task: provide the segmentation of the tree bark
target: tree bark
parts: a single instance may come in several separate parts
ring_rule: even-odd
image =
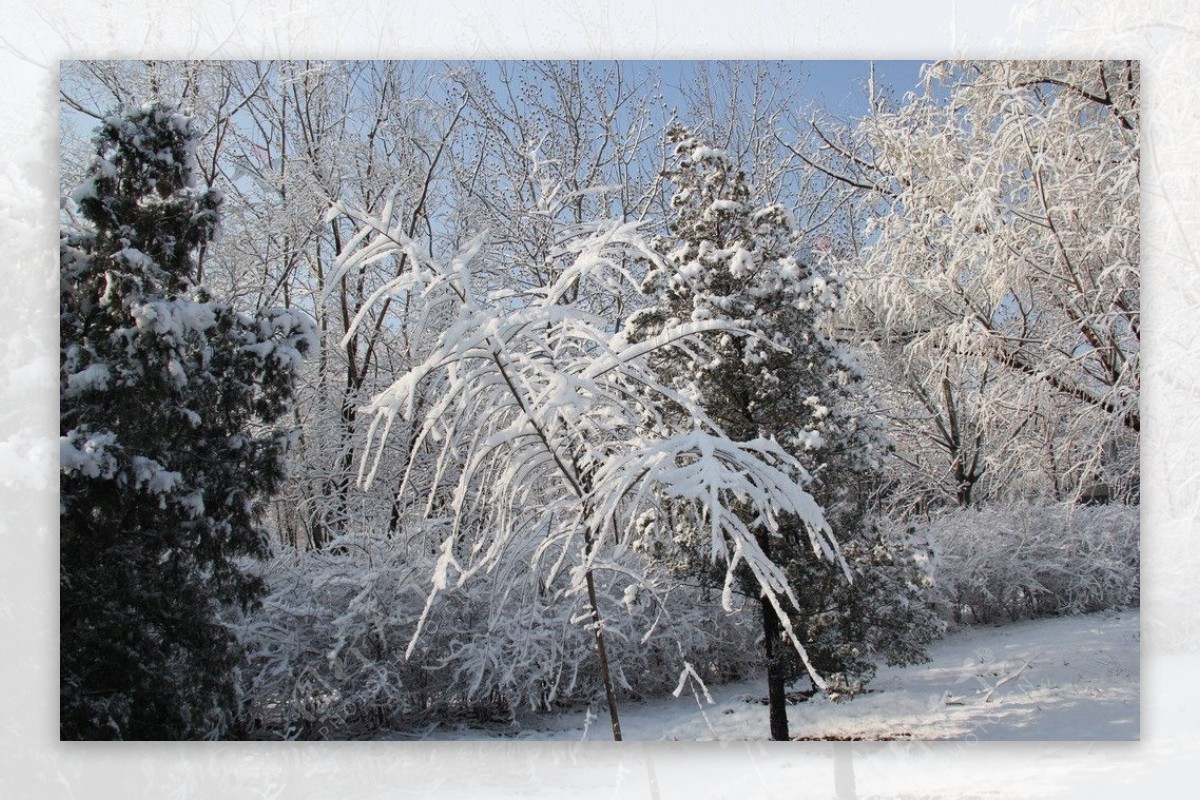
[[[787,716],[787,707],[785,687],[786,681],[785,669],[780,641],[782,628],[776,609],[764,593],[760,598],[764,640],[764,651],[767,667],[768,703],[770,736],[772,740],[781,741],[790,740]],[[769,535],[759,534],[759,543],[766,558],[771,559]]]
[[[770,732],[771,740],[790,740],[788,726],[785,687],[785,675],[780,644],[781,627],[775,608],[765,595],[761,597],[765,655],[767,664],[768,699]]]
[[[586,584],[594,628],[597,652],[609,710],[614,741],[622,741],[622,737],[614,690],[603,635],[593,575],[590,569],[586,573]]]

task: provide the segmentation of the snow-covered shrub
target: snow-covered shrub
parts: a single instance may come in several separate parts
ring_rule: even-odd
[[[269,589],[261,610],[241,620],[236,627],[248,651],[248,664],[242,676],[242,719],[245,737],[321,738],[365,733],[420,710],[425,672],[404,660],[404,648],[424,601],[424,593],[414,578],[432,565],[432,560],[382,536],[346,535],[332,542],[328,549],[288,552],[273,559],[262,570]]]
[[[1140,591],[1139,507],[1121,505],[1080,506],[1026,502],[1014,502],[973,509],[959,509],[940,516],[922,528],[936,554],[935,595],[952,622],[991,622],[1049,615],[1082,613],[1138,605]]]
[[[533,572],[524,580],[484,573],[462,586],[446,588],[428,615],[411,655],[405,655],[425,607],[438,552],[424,543],[437,540],[437,533],[406,530],[402,538],[362,534],[342,536],[325,549],[279,555],[263,571],[270,590],[261,610],[236,624],[249,653],[249,666],[242,671],[242,737],[333,738],[364,736],[382,728],[415,730],[437,722],[505,721],[527,712],[580,705],[603,706],[604,698],[590,630],[587,598],[564,581],[561,586],[541,587]],[[631,584],[637,557],[630,554],[625,563],[598,570],[597,593],[616,687],[623,697],[663,695],[675,688],[686,661],[706,683],[741,677],[756,666],[755,629],[743,616],[720,611],[720,590],[659,585],[643,576]]]
[[[567,584],[548,590],[538,589],[533,579],[523,588],[485,577],[449,591],[424,629],[415,656],[443,681],[444,700],[450,705],[501,712],[545,711],[558,707],[586,704],[602,707],[605,701],[590,625],[591,613],[585,593],[573,592]],[[744,674],[753,662],[755,629],[742,616],[728,615],[719,610],[720,592],[708,596],[690,587],[655,596],[653,589],[632,590],[622,572],[598,574],[597,594],[613,682],[621,697],[663,696],[675,687],[685,661],[706,681],[719,681]]]

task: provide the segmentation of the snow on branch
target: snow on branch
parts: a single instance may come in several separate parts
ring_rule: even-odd
[[[631,265],[658,261],[635,224],[619,221],[571,225],[556,253],[562,268],[541,288],[519,294],[506,289],[486,293],[474,268],[487,246],[480,235],[446,264],[423,256],[379,220],[364,219],[353,250],[347,249],[331,280],[338,281],[349,271],[403,250],[411,261],[410,271],[375,294],[409,292],[411,326],[412,342],[424,343],[414,365],[364,407],[373,416],[359,479],[367,487],[375,479],[397,414],[412,423],[411,453],[429,453],[435,467],[423,470],[419,489],[412,458],[397,493],[409,514],[447,519],[426,605],[408,648],[411,655],[439,596],[485,573],[500,586],[533,583],[578,599],[594,570],[606,570],[635,580],[641,571],[627,546],[639,515],[667,504],[690,510],[709,530],[711,558],[726,565],[726,608],[735,576],[747,572],[776,609],[802,660],[809,661],[783,607],[799,607],[782,568],[765,555],[757,536],[780,536],[785,517],[804,528],[817,555],[840,562],[837,546],[816,503],[800,486],[808,475],[777,443],[766,439],[733,442],[688,398],[665,385],[648,363],[650,355],[684,357],[706,348],[699,335],[716,331],[732,336],[748,336],[730,321],[683,322],[642,343],[630,344],[609,322],[573,301],[582,287],[593,296],[638,285]],[[673,430],[664,429],[665,405],[684,410]],[[594,614],[583,613],[579,620],[598,621]]]

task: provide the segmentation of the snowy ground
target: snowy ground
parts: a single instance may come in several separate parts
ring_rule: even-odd
[[[789,706],[790,733],[799,739],[871,740],[1138,740],[1140,728],[1139,684],[1140,616],[1136,611],[1030,621],[999,627],[986,626],[957,631],[932,646],[930,664],[904,668],[881,667],[870,692],[840,703],[821,697]],[[698,687],[686,686],[680,696],[624,705],[619,709],[625,740],[762,740],[768,732],[764,682],[746,682],[710,688],[711,704]],[[442,727],[421,733],[422,738],[445,740],[609,740],[607,709],[595,709],[591,720],[585,712],[556,716],[522,717],[521,727]]]

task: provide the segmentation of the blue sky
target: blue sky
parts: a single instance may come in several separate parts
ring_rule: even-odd
[[[834,114],[855,117],[861,116],[867,109],[867,96],[865,88],[872,62],[864,60],[814,60],[792,62],[805,77],[800,87],[800,97]],[[899,98],[918,85],[922,61],[875,61],[876,87],[891,87]],[[670,86],[679,84],[697,62],[691,61],[630,61],[625,63],[632,67],[657,68],[663,76],[670,103]]]
[[[802,112],[811,106],[821,108],[836,117],[861,117],[867,110],[866,86],[872,62],[865,60],[811,60],[779,61],[761,61],[770,70],[799,74],[796,97],[802,107],[795,110]],[[694,71],[702,62],[691,60],[622,60],[622,74],[635,79],[646,73],[661,76],[663,97],[667,105],[683,111],[687,104],[676,88],[693,80]],[[922,61],[893,61],[874,61],[877,88],[891,87],[897,99],[918,86]],[[485,74],[496,75],[497,62],[478,62]],[[614,62],[595,61],[587,63],[603,71]],[[520,73],[519,62],[507,62],[510,68]]]
[[[814,102],[824,106],[831,111],[845,113],[851,116],[861,116],[867,109],[867,96],[863,88],[868,78],[871,61],[809,61],[802,64],[811,81],[809,91]],[[920,77],[920,68],[925,61],[876,61],[875,66],[876,87],[892,87],[898,98],[917,87]]]

